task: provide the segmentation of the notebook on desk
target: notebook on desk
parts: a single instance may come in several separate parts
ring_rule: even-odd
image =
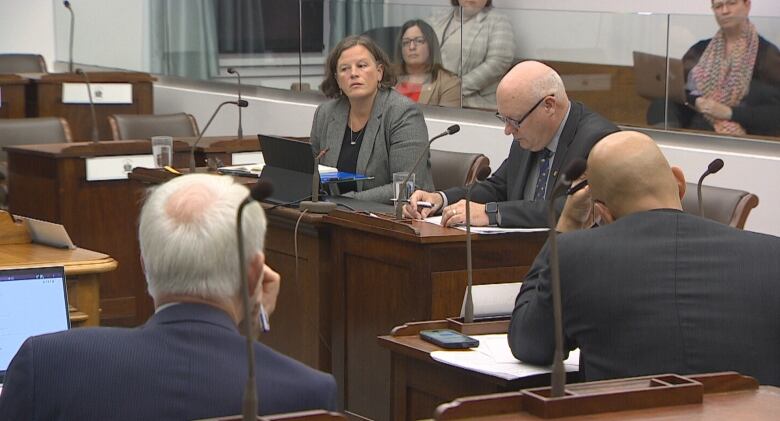
[[[25,340],[31,336],[60,331],[69,329],[70,323],[64,267],[48,267],[46,268],[36,268],[0,270],[0,388],[4,380],[7,369],[12,359]]]

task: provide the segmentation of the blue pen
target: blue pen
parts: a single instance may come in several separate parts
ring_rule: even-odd
[[[258,316],[258,322],[261,328],[262,332],[269,332],[270,330],[270,325],[268,316],[262,303],[260,305],[260,310]]]

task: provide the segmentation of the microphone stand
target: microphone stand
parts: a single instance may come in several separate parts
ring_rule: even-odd
[[[228,73],[237,75],[238,85],[238,98],[239,104],[242,100],[241,91],[242,84],[241,86],[241,77],[239,72],[234,68],[228,68]],[[237,136],[239,140],[243,138],[242,119],[242,111],[240,106],[238,111],[239,115],[238,126]]]
[[[98,143],[99,141],[96,113],[92,95],[91,90],[91,85],[88,77],[86,72],[79,68],[74,72],[84,77],[86,84],[92,120],[92,128],[91,139],[92,143]]]
[[[70,23],[69,46],[69,59],[68,72],[73,74],[73,55],[74,33],[74,25],[75,19],[73,10],[72,10],[70,2],[66,0],[67,1],[63,1],[63,5],[67,8],[70,14]]]
[[[468,186],[466,191],[465,202],[466,209],[465,213],[466,223],[466,252],[467,274],[467,283],[464,313],[464,323],[472,323],[474,319],[474,310],[472,294],[473,284],[472,252],[471,235],[471,216],[470,208],[472,188],[482,180],[475,179],[475,181]]]
[[[189,165],[189,169],[190,173],[194,173],[196,169],[194,154],[196,147],[204,135],[206,131],[220,110],[224,105],[232,104],[238,106],[240,110],[240,108],[248,106],[248,104],[244,99],[239,101],[226,101],[220,104],[214,112],[201,132],[196,140],[191,147],[190,154]]]
[[[312,177],[312,183],[311,188],[312,190],[311,201],[301,201],[299,204],[299,210],[307,210],[310,212],[320,214],[327,214],[338,206],[336,203],[324,201],[323,202],[319,201],[320,174],[318,169],[321,158],[329,151],[329,148],[325,148],[315,157],[314,164],[314,171]]]
[[[404,199],[407,194],[407,184],[411,176],[414,172],[429,149],[431,144],[436,140],[442,137],[456,133],[460,130],[460,126],[454,125],[449,127],[446,131],[439,134],[430,139],[422,152],[418,157],[416,161],[399,187],[399,192],[395,202],[395,218],[399,220],[403,218],[403,207],[405,203],[408,203],[408,199]]]
[[[722,169],[725,163],[719,158],[715,158],[708,166],[707,170],[703,173],[698,181],[697,186],[697,190],[698,210],[699,216],[704,217],[703,203],[702,196],[702,185],[703,181],[708,175],[716,173]]]

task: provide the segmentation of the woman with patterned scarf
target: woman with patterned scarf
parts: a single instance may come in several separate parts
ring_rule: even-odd
[[[699,42],[689,49],[683,58],[687,85],[688,107],[670,103],[669,114],[670,125],[703,130],[713,130],[718,133],[736,136],[750,134],[775,136],[780,134],[780,50],[758,34],[755,27],[748,17],[752,0],[711,0],[711,5],[720,28],[713,38]]]

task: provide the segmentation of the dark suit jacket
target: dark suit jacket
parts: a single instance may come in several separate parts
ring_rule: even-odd
[[[780,385],[780,238],[736,229],[675,210],[656,210],[629,215],[607,226],[564,234],[559,237],[560,268],[564,335],[567,351],[579,347],[581,351],[580,369],[586,381],[664,373],[690,374],[732,370],[755,377],[763,384]],[[552,361],[554,345],[550,275],[546,245],[533,265],[518,295],[510,326],[509,341],[515,358],[535,364],[548,364]]]
[[[395,197],[392,182],[394,172],[409,172],[415,162],[422,153],[428,154],[415,170],[415,184],[426,191],[434,189],[430,166],[429,155],[426,151],[428,139],[427,127],[419,106],[394,90],[380,89],[375,98],[371,116],[366,124],[365,132],[358,156],[357,171],[375,178],[358,184],[358,191],[345,194],[358,199],[391,204],[391,198]],[[330,148],[329,152],[321,159],[321,164],[335,167],[339,157],[349,114],[349,101],[343,96],[320,105],[315,112],[310,139],[315,155],[325,148]]]
[[[517,141],[513,141],[508,158],[501,165],[487,180],[472,188],[472,201],[479,203],[498,202],[498,210],[501,216],[501,226],[510,227],[538,227],[547,226],[546,201],[537,201],[523,200],[524,191],[535,156],[535,153],[522,149]],[[562,131],[548,181],[547,191],[551,192],[561,173],[571,161],[579,158],[586,159],[593,145],[607,135],[619,130],[613,123],[591,111],[581,103],[572,101],[570,113]],[[465,198],[466,189],[461,186],[443,191],[449,203],[454,203]],[[561,210],[565,200],[556,203]]]
[[[155,314],[144,326],[135,329],[113,328],[82,328],[27,339],[10,364],[0,401],[0,420],[179,420],[215,417],[241,413],[243,391],[247,376],[245,341],[227,314],[213,307],[196,304],[178,304]],[[259,412],[265,414],[315,409],[334,410],[336,405],[336,385],[332,376],[318,372],[259,343],[255,343]]]

